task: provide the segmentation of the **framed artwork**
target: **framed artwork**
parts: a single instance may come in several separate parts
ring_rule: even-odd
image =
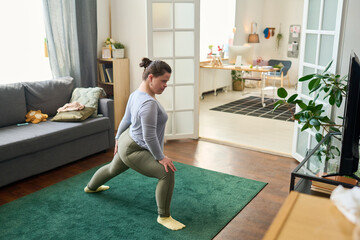
[[[111,49],[106,47],[102,47],[102,58],[106,59],[111,58]]]

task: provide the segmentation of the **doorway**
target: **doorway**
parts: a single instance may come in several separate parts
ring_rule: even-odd
[[[204,98],[200,100],[199,109],[199,135],[202,139],[234,146],[285,156],[291,157],[294,126],[293,122],[287,122],[283,121],[243,115],[225,112],[214,111],[210,109],[224,104],[251,96],[260,96],[260,89],[253,86],[240,92],[227,89],[229,91],[217,91],[216,95],[212,92],[204,94]],[[257,20],[258,33],[260,37],[260,42],[254,45],[255,52],[254,59],[260,56],[264,59],[287,59],[286,48],[287,37],[284,37],[282,48],[275,49],[275,38],[265,39],[261,32],[265,27],[276,26],[275,33],[280,31],[279,27],[281,22],[283,36],[289,33],[288,25],[302,22],[302,14],[290,17],[280,16],[275,17],[269,14],[276,15],[276,11],[281,11],[290,12],[303,7],[303,0],[291,1],[293,3],[281,4],[274,4],[277,0],[269,1],[258,1],[259,5],[253,1],[241,1],[241,7],[237,6],[232,8],[237,10],[234,19],[237,24],[228,27],[230,33],[233,26],[236,26],[235,39],[231,39],[232,35],[228,33],[225,40],[228,45],[233,40],[233,45],[240,45],[247,44],[246,37],[250,32],[251,22]],[[204,49],[208,50],[202,39],[204,27],[203,22],[210,22],[203,18],[202,11],[203,4],[211,4],[211,2],[201,0],[200,9],[200,49]],[[289,59],[295,62],[291,75],[292,87],[286,89],[291,94],[296,92],[295,87],[297,80],[297,71],[298,59]],[[261,11],[261,9],[268,9],[271,5],[278,6],[274,11]],[[204,51],[200,54],[200,59],[204,61]],[[215,53],[220,44],[215,43]],[[219,14],[217,19],[222,19]],[[215,32],[214,26],[211,30]],[[218,9],[219,12],[224,10]],[[238,10],[240,8],[246,10]]]

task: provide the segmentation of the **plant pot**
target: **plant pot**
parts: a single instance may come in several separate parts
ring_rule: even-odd
[[[124,49],[112,49],[112,52],[113,58],[124,58]]]
[[[245,84],[243,80],[242,82],[241,80],[239,81],[234,81],[233,84],[233,90],[236,91],[243,91],[244,89]]]

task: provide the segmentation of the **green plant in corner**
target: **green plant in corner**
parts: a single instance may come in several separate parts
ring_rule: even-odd
[[[114,42],[116,43],[113,43],[113,47],[116,49],[124,49],[125,47],[122,43],[118,42]]]
[[[325,68],[325,70],[320,74],[310,74],[302,77],[298,80],[301,82],[309,81],[308,86],[309,94],[315,92],[314,98],[306,103],[298,97],[298,94],[294,94],[289,97],[287,91],[283,88],[278,89],[277,94],[281,99],[274,104],[274,111],[281,106],[287,106],[290,110],[290,103],[295,104],[300,107],[300,112],[292,112],[292,118],[302,125],[301,131],[308,129],[316,130],[315,138],[319,142],[323,139],[328,132],[341,132],[342,125],[338,125],[325,114],[324,106],[316,100],[324,93],[323,100],[328,99],[328,103],[333,106],[340,107],[342,103],[343,98],[346,97],[347,87],[347,75],[343,76],[333,74],[328,71],[333,61],[331,61]],[[332,146],[331,142],[327,141],[320,147],[318,152],[316,153],[320,161],[324,155],[326,161],[341,153],[336,146]]]

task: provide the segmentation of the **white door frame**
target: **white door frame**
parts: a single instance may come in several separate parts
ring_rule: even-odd
[[[171,116],[167,124],[171,124],[170,131],[165,134],[165,140],[190,138],[197,139],[199,136],[199,63],[199,59],[200,15],[200,0],[147,0],[147,52],[150,59],[160,59],[165,61],[168,60],[174,63],[172,67],[173,72],[176,72],[175,63],[175,59],[193,59],[194,63],[194,83],[176,83],[176,80],[170,81],[168,91],[172,88],[172,108],[165,109],[169,116]],[[152,15],[152,3],[168,3],[172,4],[172,27],[165,29],[157,29],[153,28]],[[173,36],[173,51],[172,56],[160,57],[154,57],[153,32],[172,32]],[[175,28],[175,5],[179,3],[194,3],[194,28]],[[176,56],[175,51],[175,33],[179,32],[194,32],[194,56]],[[193,97],[194,101],[193,108],[185,109],[175,109],[176,103],[175,89],[179,86],[192,86],[194,90],[194,95]],[[193,132],[183,132],[185,133],[176,132],[178,123],[177,124],[176,113],[193,112],[193,120],[192,118]],[[173,79],[175,74],[171,74]],[[158,101],[162,104],[161,100]]]
[[[329,71],[335,73],[337,65],[338,56],[339,48],[339,42],[341,26],[342,12],[343,4],[343,0],[338,0],[335,29],[333,31],[325,30],[321,30],[322,22],[323,22],[324,0],[320,0],[320,5],[319,22],[318,29],[316,30],[307,29],[308,20],[309,0],[305,0],[304,2],[303,19],[301,41],[300,53],[299,68],[299,78],[304,75],[304,67],[313,68],[315,72],[324,70],[326,66],[319,66],[319,59],[320,49],[321,41],[320,43],[321,36],[327,35],[334,36],[334,39],[332,53],[333,63]],[[316,51],[315,64],[305,62],[304,58],[305,54],[306,44],[307,44],[306,39],[307,34],[312,34],[317,35],[317,42]],[[301,126],[295,121],[293,140],[292,154],[294,158],[300,162],[304,159],[305,156],[303,156],[297,152],[297,148],[299,144],[298,140],[298,136],[300,132]],[[306,146],[308,151],[314,146],[315,142],[315,137],[316,131],[309,129],[303,131],[308,134]],[[308,83],[308,81],[304,82],[298,82],[297,91],[298,94],[301,99],[306,101],[308,100],[312,100],[315,93],[312,93],[310,96],[302,92],[303,85]],[[331,117],[332,107],[328,102],[320,98],[316,101],[323,104],[329,117]],[[300,111],[300,107],[296,107],[296,112]]]

